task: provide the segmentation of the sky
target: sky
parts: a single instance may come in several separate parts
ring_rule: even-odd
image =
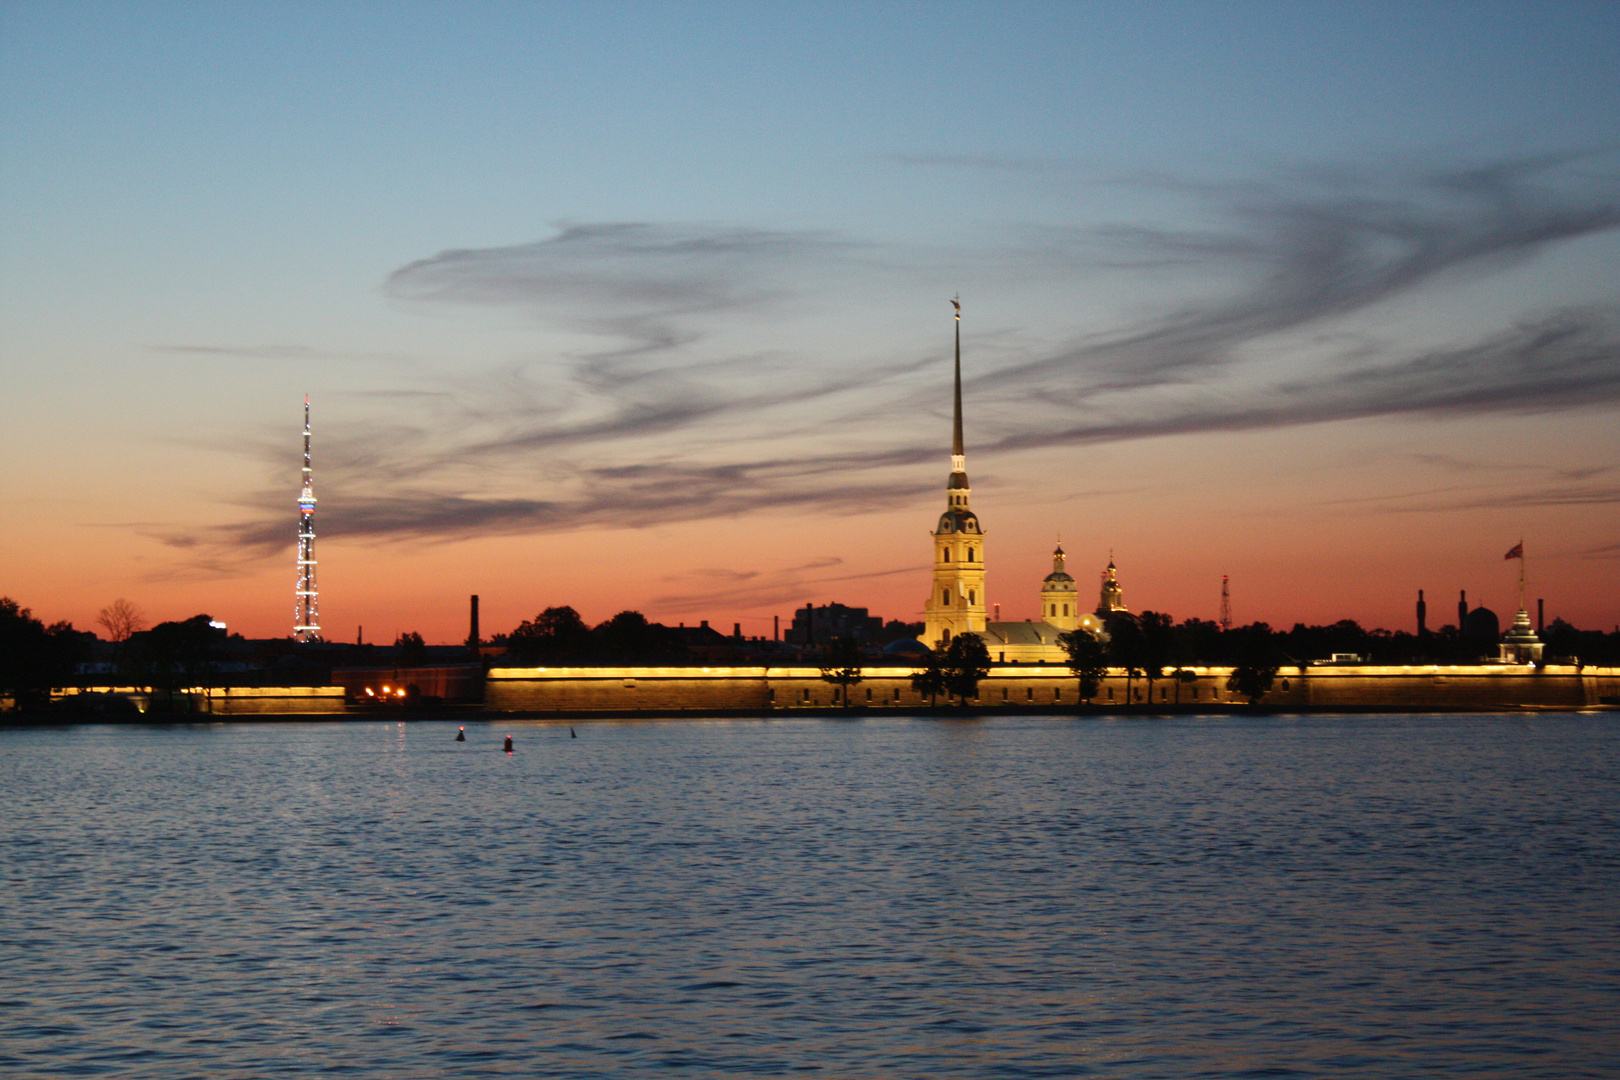
[[[1033,618],[1058,537],[1085,592],[1112,555],[1130,608],[1214,620],[1226,574],[1236,622],[1334,622],[1412,630],[1417,590],[1425,589],[1432,626],[1454,621],[1458,591],[1511,619],[1521,567],[1502,555],[1523,538],[1530,603],[1586,629],[1620,626],[1620,4],[1604,3],[1088,3],[1054,4],[0,3],[0,389],[9,407],[0,439],[0,594],[85,629],[117,597],[136,602],[152,622],[207,613],[252,638],[291,634],[303,398],[312,397],[321,621],[329,640],[464,639],[469,594],[480,594],[485,636],[566,603],[594,624],[620,611],[765,636],[807,602],[861,605],[888,619],[920,620],[949,460],[953,297],[960,295],[968,472],[986,537],[987,597],[1007,619]]]

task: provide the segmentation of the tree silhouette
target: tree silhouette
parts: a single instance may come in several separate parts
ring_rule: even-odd
[[[419,665],[425,662],[427,657],[425,642],[419,632],[407,632],[399,635],[394,644],[398,650],[396,658],[398,666],[412,666]]]
[[[1147,695],[1150,705],[1155,680],[1163,677],[1165,667],[1169,662],[1172,645],[1172,618],[1167,614],[1144,610],[1139,619],[1141,638],[1141,669],[1147,683]]]
[[[0,597],[0,695],[11,697],[14,708],[23,709],[42,706],[49,702],[51,688],[68,685],[73,678],[75,666],[89,651],[85,642],[94,636],[75,631],[69,623],[59,622],[47,627],[28,610],[9,597]]]
[[[937,706],[938,695],[946,690],[945,671],[945,658],[939,650],[928,649],[919,658],[919,667],[911,677],[911,685],[914,692],[929,697],[931,707]]]
[[[1110,619],[1109,626],[1110,639],[1107,648],[1107,657],[1113,665],[1124,669],[1126,677],[1126,703],[1128,707],[1132,702],[1132,679],[1144,676],[1145,655],[1147,646],[1141,629],[1134,618],[1127,615]]]
[[[822,648],[820,672],[822,680],[840,686],[842,690],[843,708],[848,709],[850,705],[850,688],[863,681],[862,666],[864,658],[859,642],[853,637],[840,635],[835,637]]]
[[[1270,691],[1280,665],[1278,650],[1268,623],[1258,622],[1232,632],[1236,638],[1234,655],[1237,662],[1227,683],[1227,688],[1246,697],[1251,705],[1255,704]]]
[[[989,673],[990,655],[981,637],[973,633],[963,633],[955,636],[946,650],[943,667],[945,689],[962,703],[971,697],[976,697],[979,682]]]
[[[147,687],[152,693],[152,709],[159,710],[186,706],[175,698],[180,692],[197,686],[210,687],[214,682],[215,665],[225,640],[225,632],[212,626],[211,615],[201,614],[186,620],[160,623],[148,630],[133,634],[126,643],[128,662],[138,684]]]
[[[686,648],[673,633],[663,626],[651,623],[639,612],[626,610],[595,628],[592,632],[600,656],[611,663],[670,661],[685,659],[688,655]]]
[[[95,621],[106,630],[110,642],[120,644],[128,640],[131,635],[146,628],[146,621],[139,607],[123,598],[119,598],[110,605],[100,610]]]
[[[533,661],[547,661],[553,663],[577,662],[586,659],[590,653],[592,644],[590,632],[576,611],[571,606],[547,607],[532,620],[526,620],[506,638],[508,649],[514,656]]]
[[[1058,641],[1067,654],[1068,665],[1079,681],[1079,698],[1089,705],[1100,689],[1102,680],[1107,674],[1105,651],[1103,646],[1094,635],[1083,629],[1077,629],[1060,635]]]

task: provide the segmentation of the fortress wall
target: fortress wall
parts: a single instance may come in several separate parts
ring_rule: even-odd
[[[1307,707],[1382,707],[1455,709],[1515,707],[1576,708],[1597,703],[1596,695],[1589,695],[1588,681],[1572,667],[1547,667],[1538,671],[1532,667],[1469,666],[1463,667],[1392,668],[1353,667],[1312,669],[1305,682]]]
[[[491,712],[786,712],[840,707],[839,688],[822,680],[817,668],[804,667],[628,668],[494,668],[487,675],[484,707]],[[1328,708],[1492,709],[1521,707],[1578,708],[1620,694],[1620,678],[1613,670],[1579,673],[1573,668],[1505,668],[1498,666],[1399,668],[1342,666],[1281,670],[1263,703],[1269,707]],[[1068,708],[1078,704],[1078,680],[1061,665],[1002,665],[993,667],[973,703],[983,707]],[[1197,667],[1191,681],[1157,679],[1151,690],[1151,705],[1226,707],[1244,700],[1226,688],[1230,667]],[[853,704],[864,708],[901,711],[928,707],[931,701],[911,689],[909,668],[865,668],[863,681],[852,689]],[[1115,673],[1104,680],[1094,702],[1100,709],[1125,705],[1126,678]],[[1130,701],[1144,708],[1150,703],[1145,679],[1130,680]]]
[[[189,699],[190,711],[197,714],[229,716],[265,715],[340,714],[346,711],[345,691],[339,686],[314,687],[270,687],[194,688],[181,692],[183,701]],[[149,708],[149,696],[144,688],[108,686],[103,687],[65,688],[56,695],[56,700],[71,703],[80,696],[117,696],[125,699],[144,714]]]
[[[1582,675],[1587,701],[1594,703],[1605,700],[1612,701],[1620,700],[1620,669],[1590,669]]]
[[[818,668],[622,668],[494,668],[487,674],[484,707],[492,712],[689,711],[788,711],[839,707],[841,689],[822,680]],[[1078,682],[1066,668],[1054,665],[995,666],[980,687],[978,705],[1035,708],[1078,704]],[[911,689],[912,668],[865,668],[863,681],[852,688],[853,704],[862,707],[905,710],[928,707],[931,700]],[[1228,670],[1201,668],[1196,682],[1179,686],[1179,702],[1232,702],[1235,696],[1224,689]],[[1126,702],[1126,679],[1110,676],[1095,699],[1100,706]],[[1173,704],[1177,700],[1178,684],[1162,679],[1155,686],[1154,697]],[[1132,680],[1132,699],[1147,701],[1144,681]]]
[[[198,712],[230,716],[288,714],[342,714],[346,708],[345,692],[341,686],[320,687],[264,687],[213,689],[204,696],[204,691],[193,691],[193,701]]]
[[[379,695],[384,686],[396,689],[414,685],[422,696],[457,702],[476,702],[480,695],[483,672],[478,664],[432,666],[335,668],[332,672],[332,683],[343,687],[351,699],[363,699],[368,689]]]

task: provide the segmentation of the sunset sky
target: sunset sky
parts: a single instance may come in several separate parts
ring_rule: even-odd
[[[4,401],[0,594],[85,629],[118,596],[160,621],[206,612],[251,637],[291,633],[303,394],[313,399],[321,620],[331,640],[463,639],[468,593],[481,594],[486,635],[561,603],[595,623],[621,610],[762,635],[804,603],[842,602],[919,620],[948,466],[952,295],[962,297],[968,469],[987,540],[988,596],[1006,618],[1032,617],[1058,534],[1086,593],[1113,552],[1130,607],[1215,619],[1222,574],[1230,575],[1236,621],[1335,621],[1411,629],[1417,589],[1427,589],[1431,626],[1454,621],[1458,589],[1510,618],[1519,566],[1502,555],[1523,537],[1534,600],[1583,629],[1620,624],[1620,4],[1077,3],[1073,4],[0,3],[0,367]]]

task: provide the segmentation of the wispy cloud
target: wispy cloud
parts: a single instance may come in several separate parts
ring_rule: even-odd
[[[1189,400],[1168,394],[1147,403],[1135,415],[1091,417],[1080,422],[1006,435],[989,448],[1011,450],[1055,445],[1099,443],[1196,433],[1252,431],[1352,419],[1409,414],[1437,416],[1585,408],[1620,402],[1620,331],[1613,311],[1588,309],[1555,313],[1469,344],[1370,363],[1342,371],[1316,371],[1211,400]]]
[[[902,165],[932,168],[964,169],[1000,172],[1049,173],[1068,173],[1078,171],[1078,163],[1061,158],[931,153],[904,153],[895,155],[892,160]]]
[[[171,355],[209,357],[225,359],[308,362],[318,360],[396,362],[407,359],[396,354],[331,350],[298,343],[265,343],[245,345],[236,345],[212,343],[153,343],[142,346],[149,352]]]
[[[323,480],[343,496],[324,521],[326,534],[430,542],[492,533],[642,525],[790,510],[850,513],[908,505],[934,489],[936,479],[911,467],[939,456],[926,416],[940,413],[948,352],[877,332],[869,339],[819,337],[809,298],[909,298],[918,276],[973,264],[960,252],[943,253],[820,232],[658,223],[573,223],[534,243],[446,252],[402,266],[384,284],[392,303],[463,310],[492,307],[525,313],[543,333],[573,335],[544,361],[510,361],[388,392],[386,424],[322,441]],[[1588,408],[1620,401],[1620,309],[1602,304],[1505,313],[1499,325],[1421,349],[1384,339],[1366,316],[1438,284],[1501,272],[1559,244],[1620,229],[1620,184],[1587,160],[1565,156],[1432,171],[1300,170],[1259,181],[1225,185],[1139,178],[1196,201],[1205,223],[1024,230],[989,244],[983,267],[1038,268],[1058,282],[1176,265],[1199,269],[1214,292],[1101,333],[1057,322],[991,349],[996,367],[970,378],[976,461],[1015,451],[1211,432],[1241,432],[1378,416],[1459,416]],[[281,491],[254,503],[277,522],[228,525],[215,537],[223,546],[266,552],[286,547]],[[918,157],[912,164],[1012,168],[1015,161]],[[752,579],[710,587],[761,591],[779,587]]]
[[[598,355],[598,362],[693,344],[704,332],[688,321],[693,316],[770,307],[794,294],[786,278],[792,270],[853,258],[866,246],[828,233],[643,222],[567,223],[551,238],[506,247],[450,250],[399,268],[385,281],[385,293],[397,302],[515,307],[552,322],[625,341],[625,346]]]
[[[1034,394],[1068,382],[1082,393],[1175,384],[1216,374],[1241,358],[1245,347],[1273,336],[1363,311],[1451,275],[1488,273],[1513,265],[1554,244],[1620,228],[1620,179],[1550,183],[1546,174],[1566,159],[1518,161],[1414,177],[1359,177],[1344,171],[1306,185],[1277,183],[1198,191],[1230,225],[1201,232],[1136,226],[1071,231],[1064,245],[1078,262],[1091,257],[1106,265],[1158,266],[1175,261],[1219,266],[1241,286],[1227,297],[1174,310],[1116,333],[1080,340],[1071,346],[994,374],[997,384],[1026,384]]]
[[[697,570],[678,578],[692,583],[688,590],[653,597],[650,602],[657,610],[678,614],[693,614],[716,608],[746,610],[827,601],[833,588],[856,581],[916,573],[927,569],[922,563],[863,573],[836,573],[843,564],[842,558],[830,557],[771,571],[750,571],[742,574],[721,570]]]

